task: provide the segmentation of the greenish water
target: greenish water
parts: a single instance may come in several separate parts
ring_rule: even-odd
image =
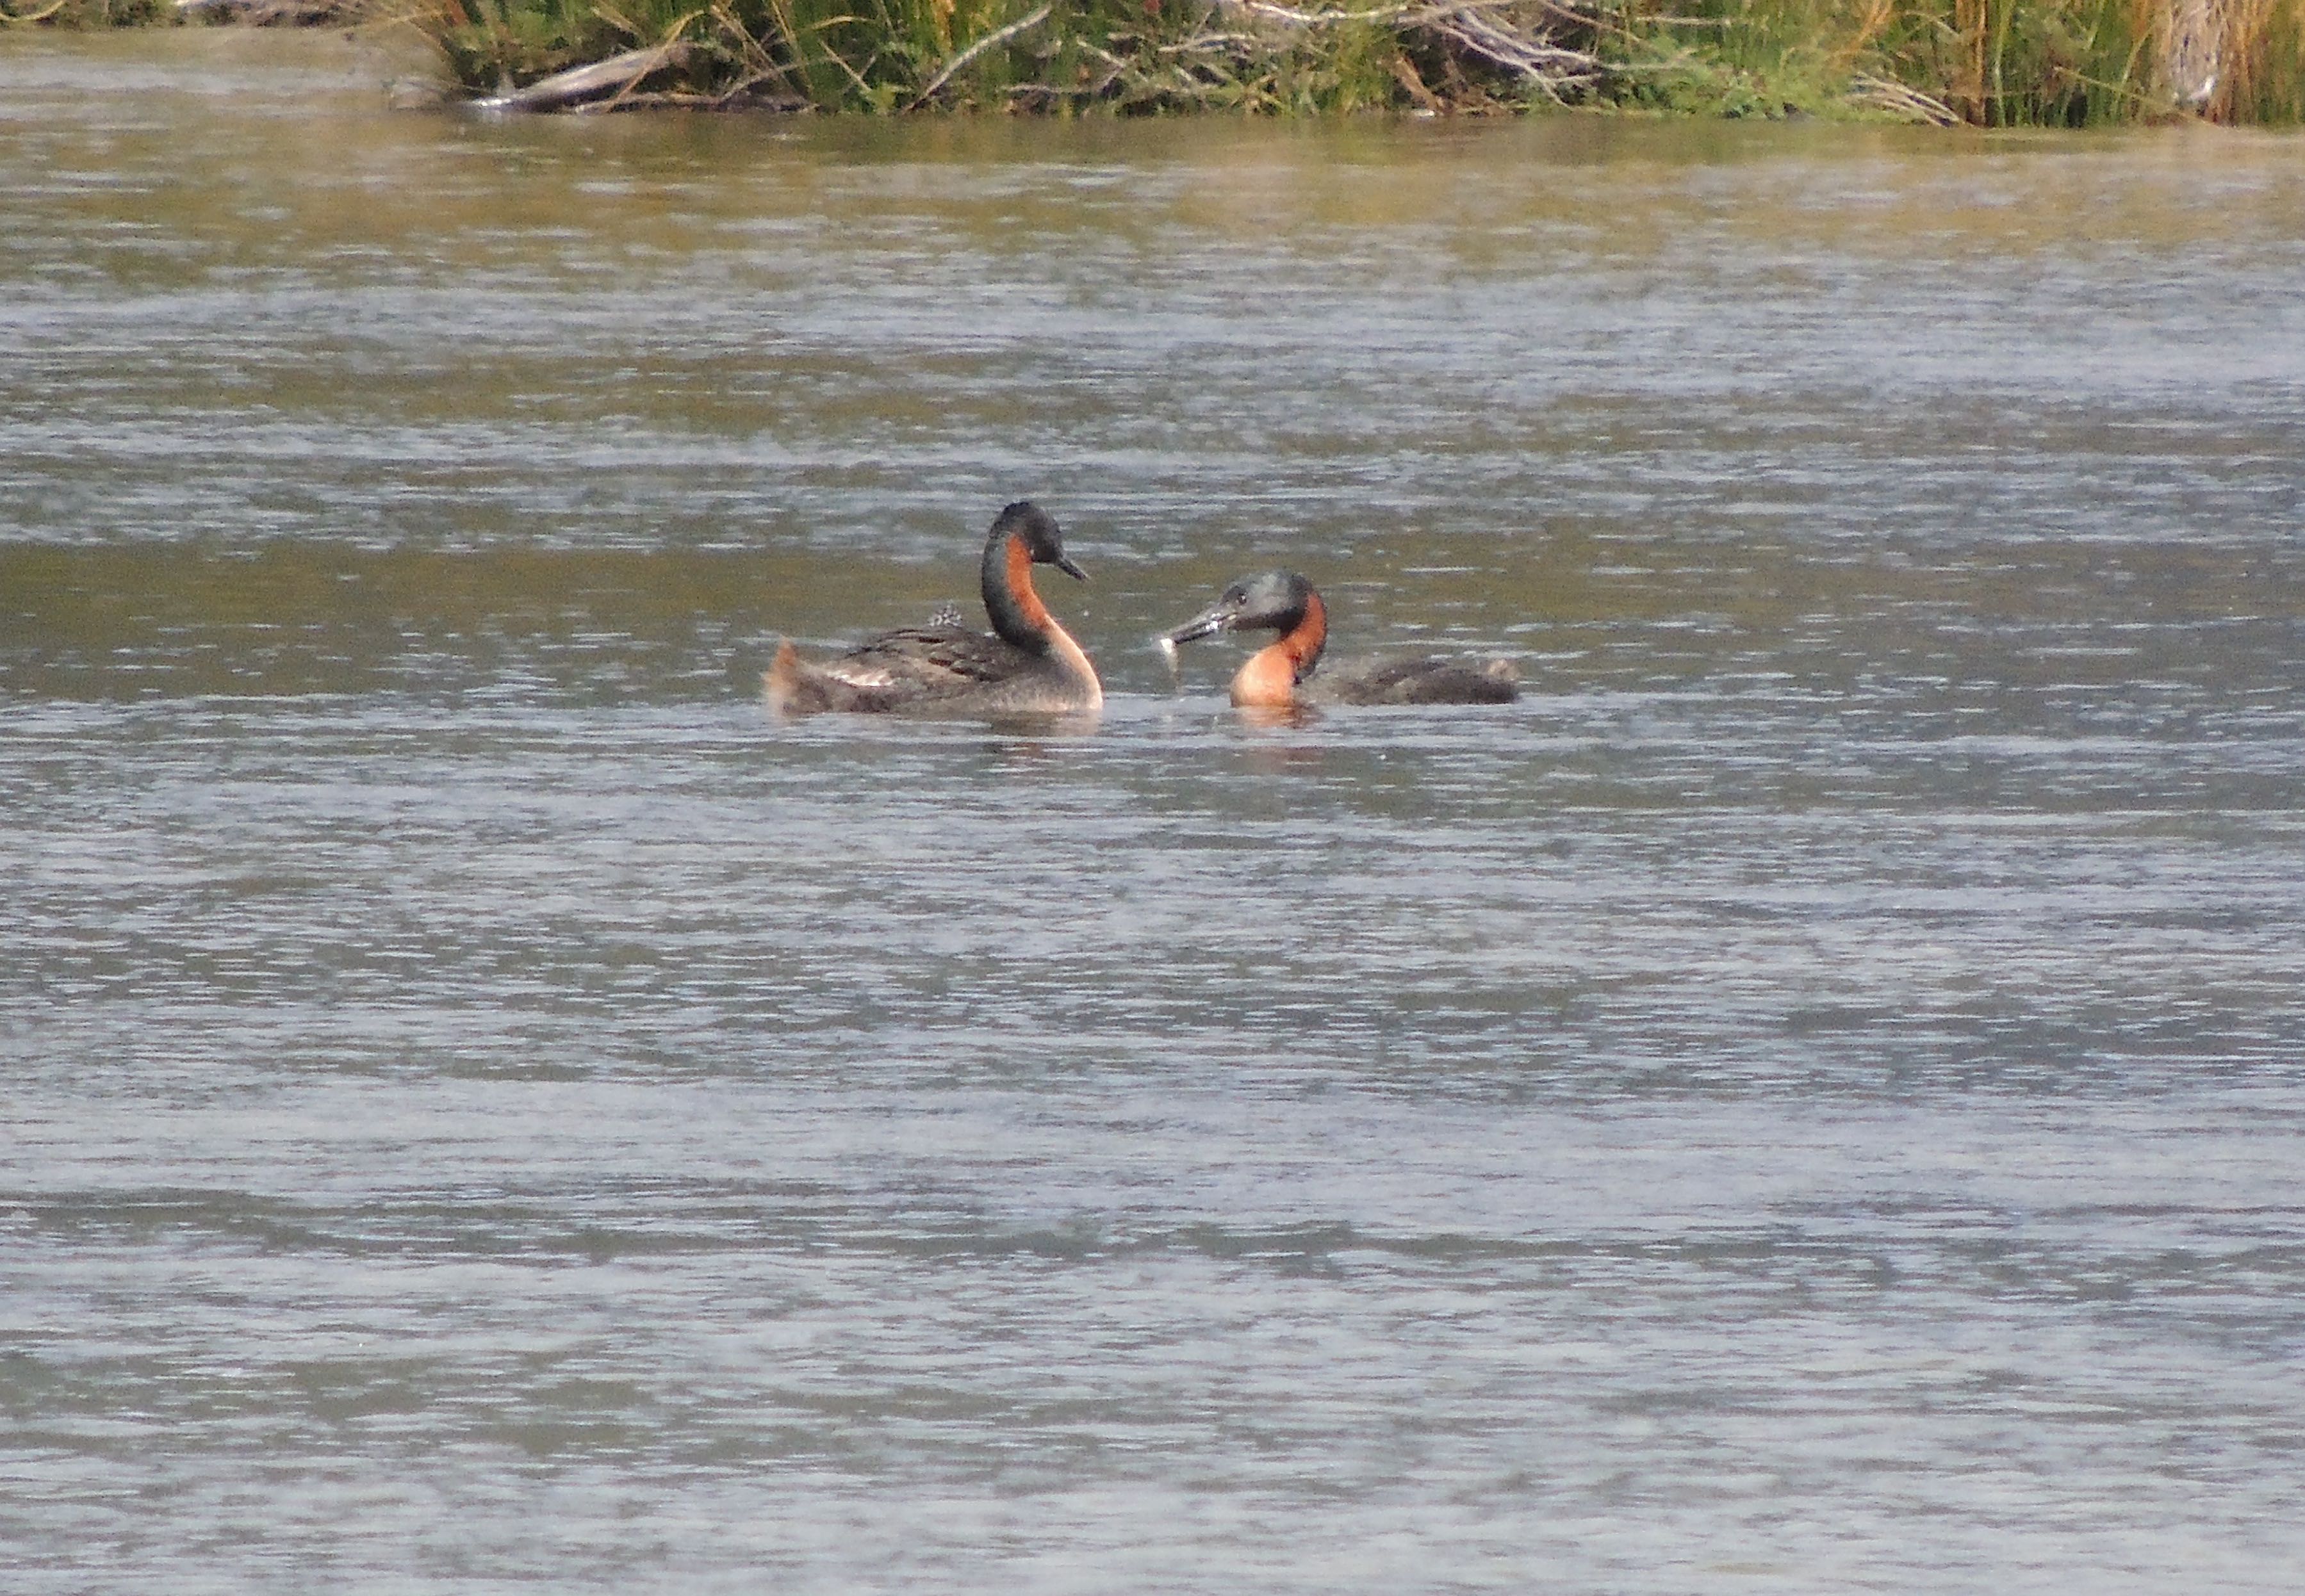
[[[327,39],[179,35],[0,41],[0,1524],[16,1590],[860,1589],[2285,1591],[2298,1562],[2305,937],[2305,174],[2293,142],[2196,129],[2089,141],[1565,122],[1508,126],[870,125],[690,118],[499,122],[383,108],[389,62]],[[1089,728],[769,719],[753,686],[780,635],[824,649],[963,599],[992,512],[1025,494],[1054,509],[1093,582],[1048,588],[1111,695]],[[1237,575],[1286,563],[1331,596],[1340,655],[1442,647],[1516,658],[1528,692],[1502,710],[1336,712],[1282,728],[1238,723],[1221,697],[1234,652],[1204,644],[1174,685],[1149,642]]]

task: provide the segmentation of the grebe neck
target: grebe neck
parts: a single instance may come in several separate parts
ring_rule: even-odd
[[[1033,560],[1024,538],[1004,532],[989,540],[982,569],[982,597],[994,632],[1016,647],[1052,661],[1070,681],[1080,700],[1072,709],[1096,709],[1103,702],[1100,679],[1084,649],[1054,618],[1036,592],[1032,574]]]
[[[1296,687],[1314,671],[1324,649],[1326,635],[1325,607],[1315,593],[1308,597],[1305,609],[1278,641],[1257,652],[1246,662],[1233,679],[1230,696],[1234,706],[1246,708],[1284,708],[1296,703]]]
[[[1316,667],[1325,649],[1327,628],[1324,601],[1315,593],[1308,593],[1305,610],[1296,625],[1284,633],[1276,645],[1290,659],[1295,681],[1301,683]]]
[[[1009,642],[1035,653],[1049,653],[1056,624],[1034,589],[1032,574],[1033,557],[1023,538],[1002,531],[988,541],[982,563],[981,578],[983,600],[993,632]]]

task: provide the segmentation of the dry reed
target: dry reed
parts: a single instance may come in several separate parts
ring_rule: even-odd
[[[352,12],[413,21],[440,42],[457,77],[477,94],[677,43],[677,69],[599,97],[617,103],[759,104],[889,113],[930,109],[1121,115],[1219,110],[1268,114],[1379,110],[1467,114],[1565,106],[1753,117],[1807,115],[2007,126],[2097,125],[2187,116],[2265,125],[2305,123],[2305,0],[1404,0],[1393,4],[1358,0],[191,0],[208,11],[282,16]],[[0,0],[0,21],[87,26],[179,16],[174,0]]]

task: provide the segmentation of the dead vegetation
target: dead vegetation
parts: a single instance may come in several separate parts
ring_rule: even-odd
[[[2181,117],[2275,124],[2305,122],[2305,0],[1400,0],[1393,4],[1314,0],[0,0],[0,22],[68,26],[158,19],[414,24],[440,43],[456,79],[480,102],[499,111],[761,107],[897,114],[936,109],[1077,115],[1404,113],[1458,115],[1588,106],[1737,117],[1824,116],[1948,124],[2075,126]]]

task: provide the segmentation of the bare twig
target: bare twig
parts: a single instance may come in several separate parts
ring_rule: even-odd
[[[1378,23],[1401,30],[1427,31],[1513,74],[1558,103],[1565,89],[1584,87],[1600,77],[1604,66],[1595,55],[1556,44],[1544,23],[1498,16],[1501,13],[1538,11],[1578,26],[1595,26],[1597,21],[1563,0],[1425,0],[1361,10],[1302,10],[1272,0],[1218,0],[1225,9],[1279,21],[1296,28],[1322,28],[1344,23]]]
[[[234,21],[254,26],[328,22],[344,17],[354,9],[351,0],[174,0],[177,13],[212,13],[228,14]],[[60,7],[53,6],[42,17],[51,14]],[[0,15],[5,15],[4,6],[0,6]]]
[[[1395,20],[1415,7],[1406,4],[1352,12],[1331,11],[1309,12],[1297,10],[1265,0],[1225,0],[1236,9],[1268,16],[1297,25],[1327,25],[1348,21],[1380,21]]]
[[[1254,35],[1236,33],[1203,33],[1176,43],[1159,46],[1156,53],[1163,55],[1187,54],[1228,45],[1246,46],[1258,42]]]
[[[982,38],[948,61],[906,106],[906,111],[916,109],[937,93],[953,76],[982,54],[1046,21],[1054,8],[1052,4],[1042,5],[1038,10]]]
[[[1907,85],[1867,74],[1858,74],[1852,78],[1850,98],[1862,104],[1937,126],[1950,127],[1961,124],[1961,117],[1939,99]]]
[[[801,86],[795,81],[784,64],[776,59],[761,38],[755,38],[724,0],[714,0],[710,14],[721,31],[723,41],[731,41],[745,75],[727,93],[730,98],[744,93],[761,81],[773,78],[787,91],[806,98]],[[790,36],[788,17],[781,4],[776,8],[778,23]]]
[[[1501,27],[1468,4],[1421,21],[1422,25],[1497,65],[1517,73],[1525,82],[1555,101],[1561,101],[1563,88],[1585,86],[1601,74],[1602,64],[1590,54],[1556,46],[1541,31],[1530,38]]]

